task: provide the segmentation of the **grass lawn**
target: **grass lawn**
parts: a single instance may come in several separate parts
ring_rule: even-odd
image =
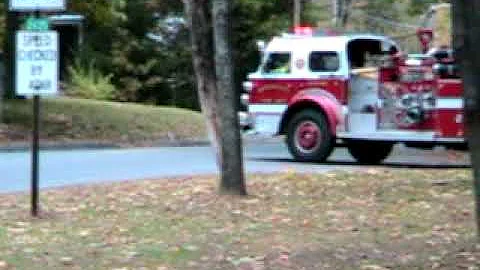
[[[383,170],[369,169],[362,173],[335,173],[307,175],[290,172],[273,175],[252,175],[248,177],[249,197],[216,196],[215,180],[209,177],[142,181],[113,184],[64,188],[46,191],[41,194],[43,209],[41,219],[29,218],[29,196],[22,194],[0,195],[0,269],[191,269],[202,270],[269,269],[274,270],[307,269],[357,269],[370,270],[395,269],[479,269],[480,246],[476,244],[470,171],[464,170]]]
[[[160,107],[125,103],[121,103],[65,98],[57,98],[53,99],[42,99],[41,137],[45,140],[54,141],[92,141],[140,145],[160,140],[191,139],[205,139],[205,131],[203,117],[198,113],[187,110],[168,107]],[[27,140],[30,135],[32,126],[32,100],[27,100],[5,101],[2,118],[4,124],[0,126],[0,142],[17,141]]]

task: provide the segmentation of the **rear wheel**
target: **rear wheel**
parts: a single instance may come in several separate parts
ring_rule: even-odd
[[[295,160],[304,161],[322,161],[326,160],[333,150],[334,144],[334,137],[330,131],[327,119],[324,114],[318,111],[309,109],[310,110],[304,110],[294,115],[287,125],[287,136],[286,140],[288,148]]]
[[[392,150],[394,144],[389,142],[383,142],[361,141],[350,141],[347,145],[349,152],[359,163],[366,164],[376,164],[380,163],[389,156]]]

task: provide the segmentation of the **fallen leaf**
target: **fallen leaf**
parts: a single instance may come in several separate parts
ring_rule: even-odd
[[[364,270],[387,270],[389,269],[378,265],[364,265],[366,266],[362,266],[361,269]]]
[[[26,229],[27,228],[7,228],[7,231],[11,233],[17,234],[21,234],[25,233]]]
[[[73,265],[73,258],[69,257],[62,257],[61,259],[60,257],[60,262],[65,265]]]
[[[84,231],[80,231],[79,235],[83,237],[85,237],[89,235],[91,233],[87,230],[82,230]]]

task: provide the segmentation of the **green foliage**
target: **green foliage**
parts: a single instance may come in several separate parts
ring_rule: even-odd
[[[327,26],[331,26],[333,19],[332,13],[331,0],[325,0],[323,1],[311,1],[307,2],[304,6],[302,19],[305,24],[313,26],[323,27]]]
[[[95,66],[95,61],[91,60],[88,66],[82,65],[80,61],[76,61],[74,65],[68,67],[69,79],[67,83],[66,93],[71,96],[82,98],[102,100],[109,100],[114,97],[115,87],[111,81],[113,74],[105,75]]]
[[[86,41],[82,51],[77,53],[77,57],[83,62],[87,62],[91,59],[96,59],[97,67],[106,74],[113,74],[111,82],[117,87],[113,99],[123,101],[144,102],[152,104],[177,106],[187,108],[198,109],[197,99],[193,81],[189,39],[185,27],[181,28],[175,35],[168,36],[161,24],[166,17],[181,13],[182,5],[180,1],[171,2],[150,0],[130,1],[118,0],[114,2],[104,1],[94,4],[83,1],[73,1],[72,8],[81,14],[87,14]],[[155,36],[166,37],[166,42],[160,42],[151,38],[151,34]],[[96,5],[100,6],[98,10],[94,9]]]
[[[4,44],[4,38],[6,34],[6,10],[4,1],[3,0],[0,4],[0,44]]]
[[[236,1],[233,8],[233,32],[232,39],[234,55],[236,88],[239,94],[241,91],[241,83],[246,77],[247,73],[252,72],[257,68],[260,55],[257,48],[256,41],[269,39],[273,36],[283,32],[287,32],[291,24],[290,14],[289,11],[291,6],[286,1],[276,0],[267,1],[249,0],[243,0],[241,1]]]
[[[115,100],[145,102],[154,104],[178,106],[195,109],[199,109],[195,88],[188,32],[185,25],[180,24],[173,35],[165,26],[165,18],[182,18],[183,7],[180,1],[165,1],[151,0],[129,1],[120,0],[114,1],[85,1],[73,0],[70,8],[86,16],[86,40],[84,48],[76,55],[84,61],[96,59],[97,67],[106,74],[113,73],[112,82],[116,87]],[[235,55],[236,66],[235,72],[238,90],[240,91],[240,83],[248,73],[254,70],[258,64],[257,39],[266,39],[288,29],[290,22],[290,1],[275,0],[271,1],[244,0],[235,2],[233,15],[235,20],[233,40]],[[160,42],[149,37],[149,33],[162,38]]]
[[[84,15],[86,19],[84,27],[84,42],[80,51],[76,53],[76,57],[83,64],[83,68],[72,66],[73,72],[77,77],[73,79],[91,86],[100,83],[93,78],[98,75],[104,79],[99,81],[109,89],[112,83],[116,89],[108,97],[116,100],[175,106],[198,109],[192,64],[190,42],[186,27],[180,22],[172,33],[168,28],[166,20],[182,18],[183,6],[182,1],[148,0],[69,0],[68,5],[69,11]],[[238,0],[233,3],[233,32],[232,39],[234,54],[236,87],[237,91],[241,92],[241,82],[245,79],[246,74],[255,70],[260,60],[256,45],[256,40],[266,40],[275,35],[288,31],[292,23],[293,0]],[[351,2],[356,5],[352,10],[350,30],[384,33],[391,35],[404,34],[407,30],[384,25],[380,22],[368,19],[367,14],[386,19],[414,24],[418,23],[418,16],[428,9],[428,5],[446,0],[369,0]],[[304,8],[303,21],[308,24],[323,27],[328,26],[332,20],[331,0],[304,0]],[[5,16],[0,16],[0,40],[5,36],[2,32]],[[91,59],[95,59],[95,72],[89,70]],[[4,3],[0,3],[0,12],[5,9]],[[413,40],[416,47],[418,42],[414,36]],[[107,76],[100,74],[112,74]],[[83,76],[82,80],[77,79]]]
[[[195,109],[199,109],[194,81],[195,79],[192,64],[190,42],[187,27],[180,22],[173,33],[165,21],[169,19],[183,18],[183,5],[181,1],[145,0],[130,1],[124,0],[72,0],[67,3],[69,11],[84,15],[84,42],[80,51],[75,53],[75,57],[82,65],[73,64],[69,72],[72,77],[66,81],[75,84],[75,89],[82,89],[79,93],[85,97],[97,96],[96,90],[98,82],[108,87],[111,82],[115,87],[114,93],[106,95],[100,94],[103,98],[125,101],[142,102],[152,104],[176,106]],[[247,73],[253,71],[258,63],[258,54],[255,40],[269,38],[274,35],[288,30],[291,23],[291,1],[277,0],[268,1],[248,0],[241,0],[234,3],[234,33],[233,37],[236,65],[235,73],[238,91]],[[90,66],[91,59],[95,59],[94,71]],[[107,76],[100,74],[112,74]]]

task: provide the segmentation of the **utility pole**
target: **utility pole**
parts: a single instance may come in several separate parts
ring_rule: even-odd
[[[342,28],[345,27],[348,21],[350,11],[349,11],[352,1],[353,0],[331,0],[332,12],[334,16],[333,21],[333,26],[338,28]]]
[[[294,19],[293,26],[296,27],[300,26],[301,25],[301,21],[302,5],[301,0],[294,0]]]
[[[335,27],[339,27],[340,25],[342,14],[342,0],[331,0],[332,2],[332,14],[334,15],[333,22],[333,26]]]

